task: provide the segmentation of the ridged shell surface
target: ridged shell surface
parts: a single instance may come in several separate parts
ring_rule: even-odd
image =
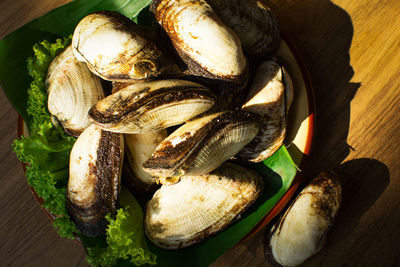
[[[104,234],[107,224],[105,217],[106,213],[116,214],[117,204],[120,188],[120,178],[123,159],[123,139],[121,134],[104,131],[92,124],[79,136],[72,149],[70,154],[69,177],[67,189],[66,205],[69,212],[78,229],[86,236],[96,236]]]
[[[289,109],[293,98],[293,85],[290,77],[284,68],[274,60],[270,60],[262,63],[258,68],[248,96],[242,109],[262,115],[262,125],[258,134],[253,141],[241,150],[236,157],[242,161],[259,162],[271,156],[282,145],[286,135],[287,115]]]
[[[212,171],[221,165],[225,161],[229,159],[233,156],[256,136],[259,128],[259,117],[255,114],[243,111],[228,111],[226,112],[212,114],[189,122],[183,125],[174,132],[157,147],[155,151],[149,159],[143,163],[144,169],[151,174],[160,178],[161,184],[178,182],[181,175],[196,175],[205,174]]]
[[[56,57],[52,62],[49,67],[45,82],[48,94],[48,108],[50,113],[57,118],[63,127],[66,133],[77,137],[83,130],[91,124],[87,114],[90,108],[96,103],[104,97],[102,86],[99,78],[92,73],[90,71],[85,64],[76,60],[72,52],[72,48],[70,45],[66,50]]]
[[[183,60],[188,66],[189,70],[188,74],[203,76],[209,78],[223,79],[233,81],[242,80],[247,70],[247,61],[243,54],[241,45],[239,39],[234,32],[223,23],[208,4],[203,0],[196,1],[186,0],[157,0],[153,2],[151,9],[155,15],[157,21],[164,29],[169,36],[175,48]]]
[[[251,204],[255,201],[260,194],[263,183],[262,179],[255,171],[230,163],[224,163],[223,165],[211,173],[206,175],[194,176],[184,176],[182,180],[178,183],[173,185],[163,185],[154,195],[147,205],[145,216],[145,231],[147,236],[151,242],[160,247],[167,249],[179,249],[200,242],[222,230],[228,225]]]
[[[232,28],[241,40],[242,46],[245,53],[252,56],[265,56],[271,54],[278,48],[280,40],[279,24],[276,16],[271,10],[258,0],[206,0],[221,19],[227,26]]]
[[[158,81],[147,82],[132,84],[127,84],[126,87],[100,101],[90,109],[89,115],[96,125],[109,131],[134,134],[152,132],[182,123],[208,110],[215,104],[215,96],[209,89],[199,84],[182,80],[160,80]]]
[[[303,189],[289,208],[276,224],[272,227],[271,232],[267,234],[264,246],[267,259],[272,263],[277,263],[283,266],[296,266],[301,264],[308,258],[320,250],[324,243],[327,232],[332,224],[339,209],[342,195],[342,190],[340,182],[335,175],[328,173],[320,173],[310,184]]]
[[[100,11],[88,15],[81,20],[75,29],[72,42],[74,53],[77,59],[86,63],[91,70],[105,80],[116,81],[126,81],[156,77],[168,70],[173,66],[172,62],[168,59],[154,43],[147,39],[135,23],[117,12],[107,11]]]

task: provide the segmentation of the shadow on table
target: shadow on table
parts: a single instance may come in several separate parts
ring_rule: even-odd
[[[361,219],[364,215],[374,204],[379,198],[389,184],[390,180],[389,170],[385,164],[373,159],[362,158],[353,160],[346,162],[335,168],[335,171],[342,182],[343,196],[340,210],[334,223],[328,234],[325,246],[316,256],[311,258],[305,262],[305,265],[314,266],[326,265],[328,257],[331,261],[330,266],[350,266],[355,263],[343,262],[345,260],[360,260],[352,254],[353,248],[358,245],[359,240],[354,240],[359,234],[352,232],[359,230],[363,231],[357,228]],[[332,258],[332,255],[336,255],[336,258]]]
[[[350,152],[350,147],[347,142],[350,120],[350,103],[361,84],[350,82],[354,72],[350,64],[350,58],[349,51],[351,46],[353,34],[353,26],[351,18],[345,10],[328,0],[264,0],[278,16],[281,29],[297,47],[309,71],[315,92],[316,100],[316,127],[314,146],[308,168],[305,174],[308,177],[313,177],[322,170],[329,170],[334,168],[342,162]],[[362,193],[356,196],[346,196],[343,206],[347,208],[342,212],[351,214],[356,205],[362,205],[354,213],[351,225],[346,227],[346,231],[351,232],[361,217],[366,211],[377,199],[389,182],[389,178],[386,167],[381,163],[372,160],[362,159],[343,164],[338,169],[339,175],[344,175],[344,180],[345,195],[354,190],[353,186],[361,182],[362,175],[356,176],[352,175],[359,168],[364,169],[369,164],[371,168],[378,168],[382,173],[381,180],[377,181],[378,177],[367,177],[362,186],[369,187],[374,183],[381,183],[366,195]],[[255,265],[266,265],[260,245],[261,234],[257,234],[255,238],[227,252],[213,264],[216,266],[220,264],[232,266]],[[248,255],[250,259],[245,259],[242,255]],[[350,178],[346,178],[347,172]],[[368,172],[363,173],[368,176]]]
[[[336,227],[341,230],[340,237],[346,237],[353,231],[358,224],[360,219],[369,209],[381,195],[389,184],[390,180],[390,176],[389,171],[386,165],[376,160],[372,159],[363,158],[361,159],[357,159],[346,162],[334,169],[342,181],[343,192],[342,207],[337,219],[335,229]],[[334,239],[338,239],[339,235],[331,238]],[[333,244],[340,240],[332,240]]]
[[[353,34],[353,26],[351,18],[345,10],[327,0],[270,0],[268,5],[277,13],[282,31],[284,31],[298,48],[310,73],[316,97],[316,127],[314,147],[311,158],[312,165],[307,173],[311,176],[315,176],[320,170],[329,170],[341,163],[349,153],[350,148],[346,141],[349,129],[350,117],[350,103],[361,83],[355,83],[349,82],[354,74],[350,61],[349,48],[350,50]]]

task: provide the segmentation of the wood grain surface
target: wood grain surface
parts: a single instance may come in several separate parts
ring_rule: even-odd
[[[312,178],[318,171],[334,169],[342,179],[344,194],[342,209],[328,236],[326,244],[320,252],[305,262],[304,266],[400,266],[400,126],[400,0],[336,0],[273,0],[268,2],[279,18],[281,27],[297,46],[310,72],[317,99],[317,124],[316,139],[308,176]],[[11,143],[16,138],[17,114],[0,89],[0,156],[1,172],[0,201],[0,266],[87,266],[83,249],[77,242],[58,237],[49,220],[34,199],[26,183],[22,169],[11,149]],[[0,38],[35,18],[69,1],[65,0],[0,0]],[[252,239],[226,252],[211,266],[269,266],[263,255],[263,230]]]

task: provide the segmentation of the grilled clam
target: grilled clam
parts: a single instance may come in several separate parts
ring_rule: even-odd
[[[267,259],[273,263],[277,263],[283,266],[296,266],[301,264],[308,258],[319,251],[323,246],[327,232],[332,224],[340,206],[342,192],[341,185],[335,175],[327,173],[320,173],[307,187],[303,189],[293,203],[281,218],[272,228],[270,232],[266,237],[264,246]]]
[[[137,26],[133,21],[116,12],[108,11],[100,11],[91,14],[83,18],[76,27],[73,36],[72,42],[74,54],[78,60],[87,63],[89,69],[105,80],[116,81],[142,80],[147,78],[156,77],[166,72],[172,71],[176,67],[168,57],[150,40],[146,39],[142,29]]]
[[[245,53],[252,56],[263,56],[271,54],[278,48],[280,40],[279,26],[277,18],[274,13],[259,0],[206,0],[207,2],[213,9],[227,26],[232,28],[241,40],[242,46]]]
[[[262,63],[258,68],[248,96],[242,109],[256,113],[263,116],[263,122],[259,132],[252,142],[242,149],[236,156],[239,160],[244,161],[259,162],[271,156],[283,143],[286,134],[287,114],[293,98],[293,87],[291,79],[286,70],[275,60],[271,60]]]
[[[107,213],[116,214],[117,203],[120,187],[120,179],[123,155],[123,139],[121,134],[104,131],[93,125],[91,125],[83,131],[76,141],[71,151],[70,158],[70,171],[67,189],[66,204],[69,212],[78,229],[86,236],[95,236],[104,234],[107,224],[105,217]]]
[[[175,49],[187,66],[186,74],[227,81],[240,84],[244,83],[247,78],[247,61],[242,51],[240,41],[236,34],[221,21],[209,5],[203,0],[196,1],[186,0],[156,0],[152,2],[151,11],[155,14],[155,18],[169,36]]]
[[[210,174],[197,176],[184,176],[181,182],[170,186],[163,185],[154,195],[147,205],[145,216],[145,231],[147,236],[151,242],[160,247],[167,249],[179,249],[200,242],[222,230],[238,217],[246,208],[256,200],[262,190],[263,180],[255,171],[230,163],[225,163]]]
[[[50,113],[60,122],[66,133],[77,137],[83,130],[91,124],[90,120],[87,116],[88,110],[96,103],[104,97],[104,93],[101,84],[100,79],[89,71],[85,64],[76,60],[72,52],[72,48],[70,45],[66,50],[56,57],[49,66],[48,73],[45,82],[48,94],[48,108]]]
[[[161,184],[172,183],[176,183],[182,175],[197,175],[207,173],[215,169],[233,156],[256,136],[259,128],[259,117],[255,114],[239,110],[240,111],[230,111],[213,114],[193,120],[183,125],[170,135],[157,147],[155,151],[149,159],[143,163],[144,170],[155,176],[159,177]]]
[[[166,129],[155,132],[142,134],[124,134],[125,145],[125,149],[126,159],[125,164],[128,167],[123,170],[132,174],[125,177],[125,181],[128,185],[131,190],[137,194],[142,194],[147,191],[155,184],[155,180],[153,176],[143,170],[142,166],[143,162],[149,158],[154,151],[157,146],[167,137],[167,133]]]
[[[192,82],[181,80],[160,80],[158,81],[147,82],[132,84],[127,84],[126,87],[100,101],[90,109],[89,114],[90,118],[101,128],[114,132],[129,133],[141,133],[152,132],[182,123],[210,109],[215,104],[215,97],[208,88]]]

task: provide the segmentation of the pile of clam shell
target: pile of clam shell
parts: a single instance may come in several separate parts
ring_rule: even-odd
[[[145,231],[150,241],[163,248],[176,249],[197,243],[220,231],[232,222],[257,199],[263,187],[263,180],[256,172],[237,163],[259,162],[269,157],[281,146],[285,136],[288,112],[293,96],[293,87],[289,75],[273,54],[279,45],[280,39],[277,19],[270,9],[255,1],[233,0],[155,0],[150,9],[154,15],[155,27],[147,28],[136,24],[119,13],[108,11],[95,12],[83,18],[75,29],[71,45],[51,63],[47,78],[48,106],[55,123],[61,124],[65,132],[78,137],[70,155],[70,174],[66,196],[67,207],[78,228],[86,236],[104,235],[106,227],[105,214],[116,214],[121,181],[137,196],[152,196],[145,211]],[[101,80],[112,81],[112,94],[105,96]]]

